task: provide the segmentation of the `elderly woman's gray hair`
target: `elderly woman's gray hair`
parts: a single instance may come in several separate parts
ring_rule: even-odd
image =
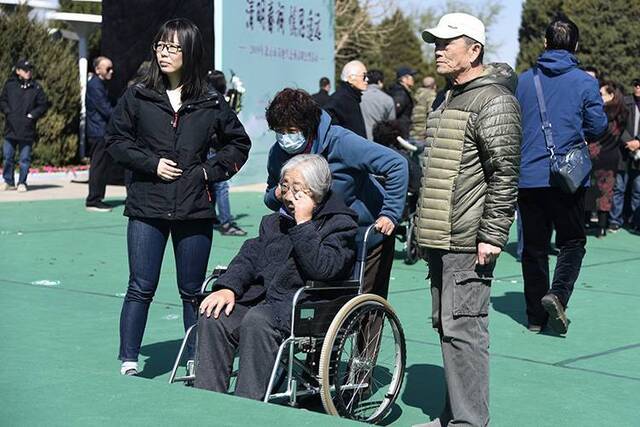
[[[328,163],[324,157],[314,154],[302,154],[293,157],[281,168],[280,179],[284,179],[285,175],[292,170],[297,170],[302,176],[307,186],[312,194],[312,198],[316,203],[320,203],[326,196],[331,186],[332,182],[331,172]]]

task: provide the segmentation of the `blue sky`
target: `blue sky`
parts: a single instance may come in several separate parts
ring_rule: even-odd
[[[488,57],[489,60],[499,62],[505,62],[515,67],[515,62],[518,52],[519,47],[518,42],[518,30],[520,25],[522,5],[522,0],[499,0],[503,7],[495,25],[490,30],[487,37],[494,42],[500,44],[500,46],[495,54]],[[445,3],[444,1],[406,0],[397,0],[399,7],[408,12],[418,11],[429,6],[439,6]],[[473,4],[478,1],[468,0],[467,3]],[[455,12],[454,9],[448,12]]]

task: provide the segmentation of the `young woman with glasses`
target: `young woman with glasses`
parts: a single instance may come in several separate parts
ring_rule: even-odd
[[[171,235],[176,264],[178,289],[183,303],[183,319],[185,329],[197,322],[197,309],[195,297],[205,276],[212,240],[212,219],[215,215],[209,187],[212,183],[225,180],[236,174],[246,161],[250,147],[250,140],[238,118],[219,94],[207,86],[203,63],[203,46],[200,31],[193,23],[185,19],[174,19],[163,24],[154,38],[151,51],[155,57],[141,82],[129,87],[115,109],[106,136],[108,151],[114,159],[132,172],[124,214],[129,217],[127,236],[129,267],[129,280],[120,318],[120,346],[121,374],[134,375],[140,371],[137,362],[150,304],[157,288],[166,243]],[[217,154],[215,158],[207,159],[207,153],[213,144]]]

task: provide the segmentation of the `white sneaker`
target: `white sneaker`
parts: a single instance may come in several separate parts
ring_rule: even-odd
[[[130,376],[134,376],[138,374],[139,373],[138,366],[138,362],[132,361],[124,361],[126,362],[122,362],[120,371],[121,375]]]
[[[10,185],[5,182],[4,181],[1,185],[0,183],[0,191],[9,191],[16,190],[16,187],[12,185]]]
[[[26,185],[24,184],[19,184],[17,187],[17,192],[27,192],[28,190]]]

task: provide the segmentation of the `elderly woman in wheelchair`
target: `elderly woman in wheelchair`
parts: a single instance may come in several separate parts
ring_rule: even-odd
[[[325,159],[317,155],[299,155],[287,162],[281,170],[280,189],[285,206],[278,212],[262,218],[258,237],[245,242],[225,273],[220,276],[211,293],[201,302],[197,338],[195,387],[220,392],[228,392],[235,353],[239,354],[239,368],[236,381],[235,395],[258,400],[264,400],[280,344],[290,335],[293,299],[295,294],[308,280],[329,281],[350,278],[356,257],[355,244],[357,214],[347,207],[340,197],[330,191],[331,173]]]

